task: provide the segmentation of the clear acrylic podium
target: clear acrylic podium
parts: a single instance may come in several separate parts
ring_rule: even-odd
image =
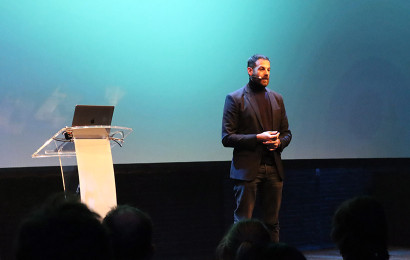
[[[70,157],[76,157],[80,189],[81,201],[86,204],[89,208],[97,213],[103,218],[109,210],[117,205],[115,180],[111,150],[114,146],[122,146],[126,137],[132,132],[131,128],[112,126],[89,126],[67,127],[61,129],[32,155],[33,158],[56,157],[59,159],[64,191],[66,191],[66,187],[64,175],[64,159]]]

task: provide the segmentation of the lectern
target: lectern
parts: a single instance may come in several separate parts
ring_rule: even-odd
[[[111,208],[117,205],[115,182],[111,148],[117,145],[122,146],[126,137],[132,132],[132,128],[114,126],[94,125],[92,126],[85,126],[67,127],[63,128],[41,146],[32,156],[33,158],[50,157],[58,157],[60,165],[64,191],[66,190],[65,186],[63,164],[63,157],[76,157],[79,177],[81,201],[87,205],[92,210],[97,213],[103,218]]]

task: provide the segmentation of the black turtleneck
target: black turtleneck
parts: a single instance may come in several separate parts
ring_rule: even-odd
[[[251,89],[254,94],[257,101],[259,110],[261,117],[263,129],[265,131],[271,131],[273,126],[272,115],[272,110],[268,93],[263,85],[257,83],[252,81],[253,80],[249,80],[249,85]]]
[[[256,83],[249,79],[249,85],[257,101],[260,114],[262,122],[263,131],[272,131],[273,126],[272,111],[271,105],[268,93],[263,85]],[[275,165],[274,159],[269,150],[265,148],[262,155],[261,164]]]
[[[258,82],[254,82],[250,77],[249,81],[249,85],[250,87],[254,93],[257,92],[264,92],[266,91],[265,86],[264,86]]]

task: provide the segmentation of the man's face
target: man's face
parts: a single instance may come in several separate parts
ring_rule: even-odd
[[[252,80],[260,84],[265,87],[269,84],[270,70],[270,63],[268,60],[260,59],[256,61],[256,65],[253,69],[249,67],[248,68],[248,73],[252,78]]]

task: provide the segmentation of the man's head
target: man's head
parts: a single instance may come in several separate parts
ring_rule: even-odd
[[[227,234],[223,238],[220,242],[216,249],[216,259],[230,260],[237,259],[244,259],[244,256],[253,254],[254,249],[258,250],[263,245],[271,240],[271,236],[269,231],[265,225],[260,221],[256,219],[245,219],[233,224]]]
[[[255,54],[248,59],[248,65],[247,69],[248,73],[249,76],[252,81],[265,87],[269,84],[270,70],[270,63],[269,58],[263,55]]]
[[[151,259],[154,250],[152,242],[153,225],[149,216],[145,213],[137,208],[126,205],[120,205],[109,212],[103,221],[103,225],[107,228],[111,242],[113,253],[116,259]]]
[[[333,218],[332,231],[331,236],[338,247],[344,259],[388,259],[387,233],[388,233],[386,217],[382,204],[373,198],[366,196],[361,196],[343,202],[336,211]]]
[[[81,203],[75,198],[66,198],[63,194],[52,197],[48,200],[45,205],[35,212],[21,224],[18,234],[16,245],[16,259],[21,260],[38,260],[59,259],[63,260],[74,259],[97,259],[106,260],[111,259],[111,255],[108,238],[105,230],[101,223],[97,214],[89,210],[87,206]]]

